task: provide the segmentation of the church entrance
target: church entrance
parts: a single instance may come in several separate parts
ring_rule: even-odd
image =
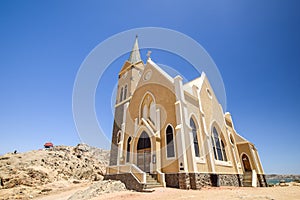
[[[151,143],[150,139],[148,135],[145,131],[143,131],[138,141],[137,150],[137,165],[142,171],[146,172],[150,172],[151,154]]]
[[[250,171],[252,171],[249,159],[247,155],[245,154],[243,154],[242,159],[243,164],[245,172]]]

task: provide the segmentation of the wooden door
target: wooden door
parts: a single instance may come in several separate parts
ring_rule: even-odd
[[[147,149],[138,150],[137,160],[137,164],[140,169],[145,172],[150,172],[151,153],[151,149],[149,148]]]
[[[251,166],[249,159],[247,155],[243,154],[242,159],[243,164],[245,172],[246,171],[252,171]]]

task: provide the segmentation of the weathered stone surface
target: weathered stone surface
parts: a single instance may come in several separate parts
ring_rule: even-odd
[[[198,173],[190,173],[191,181],[191,188],[194,189],[199,189],[204,186],[212,186],[211,176],[210,174]]]
[[[239,179],[237,175],[235,174],[222,174],[218,175],[219,177],[220,182],[220,186],[238,186],[236,187],[240,186],[239,181]]]
[[[213,183],[213,179],[216,179],[215,181],[218,181],[219,186],[242,186],[242,177],[244,176],[237,174],[217,174],[195,173],[176,173],[172,174],[165,174],[165,179],[167,188],[168,187],[173,187],[183,189],[200,189],[205,186],[216,186],[217,184],[218,183]],[[215,176],[215,178],[212,178],[212,176]]]
[[[111,193],[121,191],[125,191],[126,189],[125,184],[120,181],[114,181],[109,180],[105,181],[101,181],[93,183],[91,186],[84,190],[80,191],[77,192],[67,199],[70,200],[88,200],[98,196],[105,193]]]
[[[178,177],[179,179],[179,188],[182,189],[191,189],[190,181],[190,177],[188,173],[179,173]]]
[[[104,180],[119,180],[123,183],[125,184],[126,188],[130,190],[143,191],[144,189],[144,184],[139,183],[131,173],[124,173],[122,174],[114,174],[106,175],[104,176]]]
[[[166,186],[168,187],[179,188],[179,182],[178,175],[177,173],[171,174],[172,173],[167,173],[165,174],[165,178]]]

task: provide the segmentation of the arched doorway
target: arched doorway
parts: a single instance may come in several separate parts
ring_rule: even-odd
[[[142,170],[145,172],[150,172],[151,153],[151,143],[150,139],[148,135],[145,131],[143,131],[138,141],[137,148],[137,166]]]
[[[250,171],[252,171],[249,159],[247,155],[245,154],[242,155],[242,160],[245,172]]]

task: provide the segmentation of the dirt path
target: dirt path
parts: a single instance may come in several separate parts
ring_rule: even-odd
[[[291,186],[289,187],[282,187],[260,188],[246,188],[228,187],[212,188],[210,187],[199,190],[183,190],[168,188],[156,188],[154,192],[147,193],[143,193],[131,191],[120,192],[105,194],[98,197],[91,199],[94,200],[138,200],[142,199],[153,200],[185,200],[212,199],[216,200],[220,199],[225,200],[241,200],[239,199],[248,200],[281,200],[279,199],[300,200],[300,186]],[[85,189],[86,187],[80,188],[75,188],[56,194],[50,194],[50,195],[38,198],[35,200],[65,200],[80,189]]]
[[[67,187],[63,190],[56,190],[54,194],[54,192],[52,192],[45,196],[40,196],[33,199],[36,200],[66,200],[75,193],[80,190],[83,190],[89,187],[90,186],[86,184],[83,184],[74,186],[70,187]]]
[[[132,200],[144,199],[151,200],[175,200],[179,199],[196,200],[200,199],[229,200],[233,199],[254,200],[269,200],[273,199],[279,200],[281,199],[298,200],[300,199],[300,186],[291,186],[289,187],[283,187],[261,188],[241,188],[231,187],[209,188],[204,188],[200,190],[183,190],[167,188],[160,188],[156,189],[153,193],[144,193],[132,192],[128,191],[103,195],[99,197],[92,199],[95,200]]]

